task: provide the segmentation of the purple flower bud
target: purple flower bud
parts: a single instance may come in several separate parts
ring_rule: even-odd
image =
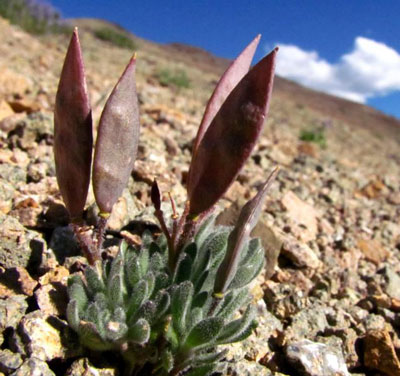
[[[275,178],[280,168],[275,168],[255,197],[246,203],[240,212],[238,220],[228,239],[227,253],[218,270],[215,282],[214,293],[218,294],[225,293],[237,271],[241,253],[243,248],[250,238],[250,233],[258,222],[268,190]]]
[[[136,91],[135,70],[135,64],[136,60],[134,56],[130,61],[107,101],[100,119],[94,157],[93,174],[93,185],[96,202],[100,209],[101,214],[109,214],[114,204],[120,196],[127,183],[133,168],[136,157],[139,138],[139,119],[138,100]]]
[[[190,175],[188,185],[188,193],[190,204],[189,215],[196,216],[210,209],[223,195],[237,176],[243,165],[250,155],[261,132],[268,111],[273,82],[276,54],[279,48],[275,48],[270,54],[265,57],[246,74],[231,92],[222,105],[204,134],[193,156],[190,168]]]
[[[259,34],[241,53],[231,64],[222,76],[217,84],[215,89],[208,102],[194,143],[193,154],[194,155],[204,135],[210,124],[221,107],[225,100],[232,90],[249,70],[254,54],[259,42],[261,35]]]
[[[63,67],[56,96],[54,116],[54,151],[57,180],[63,199],[72,219],[77,221],[81,216],[85,205],[90,179],[90,175],[92,148],[92,120],[90,104],[87,91],[82,55],[79,42],[77,29],[75,29],[72,36]]]

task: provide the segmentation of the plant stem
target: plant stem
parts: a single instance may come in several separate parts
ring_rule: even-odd
[[[94,247],[92,238],[88,236],[87,232],[89,227],[75,223],[71,223],[70,225],[73,231],[81,249],[84,255],[88,261],[91,266],[95,265],[95,262],[100,259],[100,255],[96,248]]]

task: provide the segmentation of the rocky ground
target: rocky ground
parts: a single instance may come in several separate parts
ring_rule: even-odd
[[[255,333],[243,343],[232,346],[227,357],[227,375],[307,375],[311,376],[358,375],[400,375],[400,186],[399,129],[380,126],[364,128],[343,116],[328,115],[287,97],[282,88],[276,92],[264,133],[251,159],[221,203],[221,222],[231,222],[244,200],[250,197],[275,165],[280,165],[282,169],[274,185],[257,231],[266,248],[267,267],[253,290],[258,301],[260,325]],[[0,19],[0,193],[0,375],[119,375],[115,358],[100,359],[81,348],[65,320],[66,293],[65,284],[69,274],[75,271],[83,260],[67,226],[68,219],[56,183],[52,150],[53,132],[52,108],[59,74],[69,38],[63,35],[35,38]],[[138,90],[140,97],[142,130],[139,154],[131,180],[111,219],[108,237],[110,241],[116,236],[131,236],[154,224],[149,196],[150,183],[156,176],[163,192],[170,192],[180,205],[185,199],[185,184],[192,140],[200,122],[204,105],[217,79],[217,72],[205,71],[200,64],[184,65],[179,58],[161,47],[141,41],[138,53]],[[116,79],[129,59],[131,52],[97,40],[88,32],[81,34],[90,93],[96,120]],[[171,65],[186,70],[192,85],[186,89],[159,85],[157,71]],[[326,147],[299,140],[300,131],[309,129],[323,131]],[[89,199],[88,218],[94,213],[92,194]],[[400,128],[400,123],[392,119],[391,124]]]

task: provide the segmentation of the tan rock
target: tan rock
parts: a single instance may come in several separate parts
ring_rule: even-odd
[[[24,76],[15,72],[7,67],[2,66],[0,69],[0,94],[7,95],[17,95],[22,96],[31,88],[32,84],[30,80]]]
[[[66,285],[66,282],[69,276],[69,272],[68,269],[63,266],[57,265],[58,266],[53,266],[48,272],[39,278],[39,283],[42,285],[61,282],[61,283]],[[53,263],[56,261],[53,259],[47,263]]]
[[[14,114],[14,112],[10,105],[5,101],[1,101],[0,104],[0,121]]]
[[[43,314],[40,310],[36,310],[27,314],[21,321],[20,326],[21,333],[22,333],[28,354],[32,357],[45,361],[53,360],[55,358],[62,358],[68,350],[63,346],[61,329],[67,324],[59,320],[58,328],[54,323],[55,319],[51,322],[48,315]]]
[[[376,240],[370,239],[369,240],[365,239],[359,239],[357,243],[358,247],[361,251],[365,258],[376,265],[378,265],[389,257],[390,253],[389,251],[382,247],[381,243]]]
[[[386,187],[383,182],[379,179],[376,179],[371,181],[360,190],[355,193],[356,196],[363,196],[370,199],[374,199],[380,197],[383,193],[385,191]]]
[[[302,154],[304,154],[314,158],[318,158],[319,156],[319,154],[316,145],[309,142],[300,142],[297,148],[299,153]]]
[[[288,234],[281,234],[283,243],[282,248],[282,254],[293,262],[297,266],[301,268],[306,267],[304,268],[317,269],[321,264],[321,263],[318,257],[312,249],[306,244],[295,239],[292,235]]]
[[[296,196],[292,191],[288,191],[281,200],[282,204],[287,211],[290,220],[295,227],[299,227],[293,231],[302,241],[307,242],[315,239],[318,231],[317,222],[318,213],[313,207]]]
[[[66,286],[59,284],[48,284],[41,287],[35,291],[35,295],[36,301],[41,311],[42,312],[47,315],[63,315],[66,310],[68,302],[68,298]]]
[[[389,333],[384,330],[374,330],[367,333],[364,342],[364,362],[366,367],[382,372],[386,375],[391,376],[400,376],[400,363],[395,351],[392,340]]]
[[[20,113],[24,112],[29,114],[31,113],[40,111],[41,107],[39,103],[33,101],[28,99],[18,99],[20,100],[10,101],[8,103],[9,105],[15,113]]]
[[[20,283],[21,291],[26,295],[31,296],[33,295],[33,291],[37,285],[37,281],[33,279],[25,268],[21,267],[17,267],[16,269],[18,281],[19,285]]]

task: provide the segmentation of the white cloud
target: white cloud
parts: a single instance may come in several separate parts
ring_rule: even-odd
[[[391,92],[400,90],[400,54],[390,47],[382,43],[362,37],[356,37],[353,49],[350,53],[343,55],[337,63],[332,64],[321,58],[316,51],[305,51],[298,47],[293,45],[280,44],[276,70],[277,74],[300,83],[305,86],[355,101],[363,103],[369,98],[387,94]]]

